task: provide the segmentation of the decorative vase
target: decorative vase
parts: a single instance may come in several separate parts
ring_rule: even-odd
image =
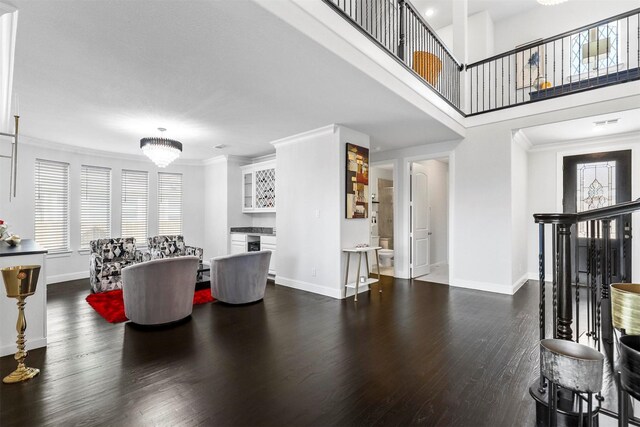
[[[17,335],[17,351],[14,357],[18,364],[17,369],[3,379],[3,383],[18,383],[32,378],[39,374],[39,369],[26,367],[24,361],[28,354],[25,348],[26,341],[25,337],[25,333],[27,326],[24,310],[27,297],[35,293],[41,266],[37,265],[29,265],[25,266],[16,266],[4,268],[1,270],[8,298],[17,298],[18,313],[18,317],[16,325]]]
[[[613,326],[618,329],[624,330],[626,334],[635,335],[640,335],[640,284],[624,283],[611,284],[611,297],[612,319]]]

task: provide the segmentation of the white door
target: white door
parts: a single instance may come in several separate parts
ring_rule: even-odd
[[[411,180],[412,178],[411,192],[412,208],[411,206],[412,227],[411,231],[412,251],[412,272],[411,277],[414,278],[430,273],[430,256],[429,252],[430,244],[430,223],[428,189],[428,178],[426,168],[420,164],[414,163],[412,166]]]

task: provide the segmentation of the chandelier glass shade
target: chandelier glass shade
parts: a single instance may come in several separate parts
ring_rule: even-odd
[[[547,6],[552,5],[556,5],[567,1],[569,0],[537,0],[538,3]]]
[[[158,167],[163,168],[167,166],[179,157],[182,150],[182,143],[176,140],[159,137],[149,137],[140,139],[140,146],[144,154],[154,162]]]

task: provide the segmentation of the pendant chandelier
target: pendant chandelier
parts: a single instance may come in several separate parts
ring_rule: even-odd
[[[149,137],[140,139],[140,146],[144,154],[154,162],[158,167],[163,168],[167,166],[179,157],[182,150],[182,143],[175,140],[162,137]],[[167,130],[164,128],[157,128],[162,133]]]
[[[551,5],[556,5],[565,2],[569,0],[537,0],[538,3],[546,6]]]

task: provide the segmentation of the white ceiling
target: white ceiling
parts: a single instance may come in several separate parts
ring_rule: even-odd
[[[168,128],[165,136],[183,141],[185,159],[205,159],[221,154],[255,156],[272,152],[270,141],[333,123],[339,123],[372,135],[372,147],[386,149],[454,139],[458,136],[385,88],[250,1],[51,1],[17,0],[12,3],[19,8],[19,17],[14,88],[20,99],[21,131],[28,136],[77,146],[139,155],[139,138],[158,135],[157,127]],[[222,150],[212,149],[217,144],[228,145]]]
[[[633,132],[640,132],[640,109],[630,110],[596,116],[526,128],[521,129],[521,130],[533,146],[539,146],[547,144],[558,143],[575,140],[579,140],[604,137]],[[594,126],[594,122],[607,121],[605,120],[619,119],[618,123],[601,127]]]
[[[470,16],[483,11],[488,11],[493,21],[497,22],[507,18],[530,10],[536,7],[543,7],[535,0],[468,0],[468,15]],[[439,29],[451,24],[453,20],[452,15],[452,2],[457,0],[410,0],[431,26],[433,29]],[[434,15],[430,17],[426,17],[424,13],[431,8],[435,11]]]

